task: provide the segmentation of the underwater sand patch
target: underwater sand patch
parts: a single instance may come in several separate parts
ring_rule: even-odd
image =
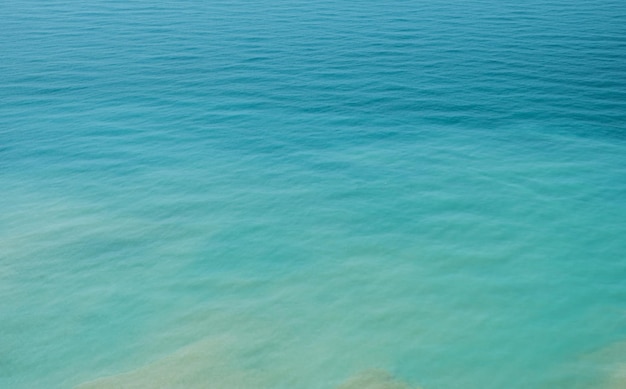
[[[605,382],[601,389],[622,389],[626,388],[626,342],[622,341],[613,344],[593,354],[591,358],[593,361],[604,367],[603,372],[605,376]]]
[[[277,382],[269,377],[267,372],[246,368],[239,367],[233,357],[228,354],[225,342],[210,340],[204,340],[187,346],[160,360],[128,372],[112,376],[100,378],[80,385],[74,389],[260,389],[273,387]],[[397,379],[385,370],[371,369],[362,372],[348,379],[333,389],[419,389]]]
[[[386,371],[375,369],[365,371],[351,378],[336,388],[337,389],[418,389],[420,388],[410,386],[406,383],[398,380]]]
[[[198,342],[184,348],[156,362],[126,373],[99,379],[79,385],[75,389],[204,389],[208,388],[221,389],[249,389],[259,386],[254,384],[259,380],[252,371],[237,368],[236,365],[224,350],[223,343],[212,340]]]

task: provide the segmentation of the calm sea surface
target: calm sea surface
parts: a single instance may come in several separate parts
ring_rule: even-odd
[[[9,389],[64,388],[97,389],[401,389],[617,389],[626,387],[626,3],[622,0],[407,0],[403,1],[199,0],[164,1],[114,0],[4,0],[0,8],[0,387]]]

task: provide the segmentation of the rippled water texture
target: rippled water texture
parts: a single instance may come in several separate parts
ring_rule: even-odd
[[[267,1],[7,0],[0,5],[0,387],[13,389],[54,388],[369,389],[614,389],[626,387],[626,11],[624,0],[486,1]]]

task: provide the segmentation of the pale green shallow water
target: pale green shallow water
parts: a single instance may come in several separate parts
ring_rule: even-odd
[[[89,1],[30,1],[1,3],[0,75],[0,388],[408,389],[569,388],[617,389],[626,387],[626,9],[620,1],[532,1],[522,7],[508,1],[299,2]]]

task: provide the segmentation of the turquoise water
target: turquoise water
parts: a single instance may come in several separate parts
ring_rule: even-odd
[[[1,2],[0,69],[0,388],[51,388],[378,389],[625,388],[626,381],[626,7],[619,0],[564,1],[358,1],[110,1],[27,0]]]

